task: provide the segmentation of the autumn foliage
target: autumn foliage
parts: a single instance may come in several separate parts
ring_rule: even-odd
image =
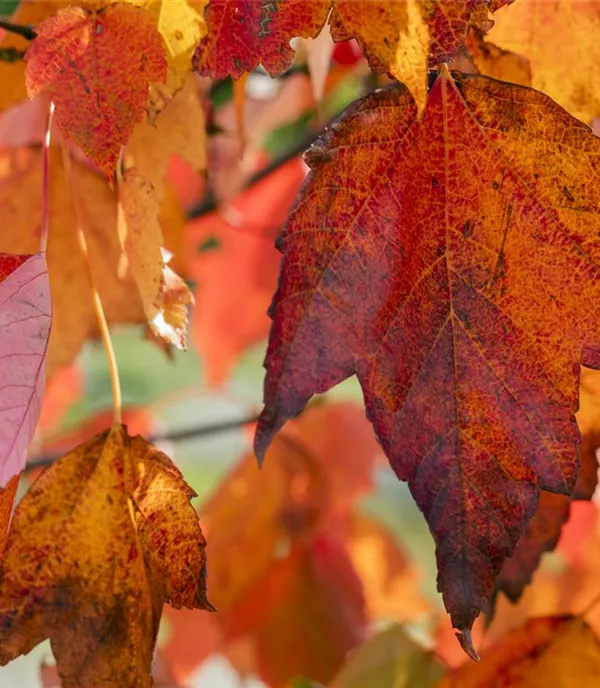
[[[600,532],[595,505],[600,441],[600,167],[600,93],[594,81],[600,35],[600,4],[591,0],[13,0],[0,2],[0,664],[4,665],[49,639],[56,666],[43,660],[38,673],[44,686],[115,688],[187,685],[219,655],[230,671],[277,688],[412,688],[596,686],[600,675]],[[185,441],[235,434],[235,456],[181,458]],[[257,384],[251,351],[264,354],[263,410],[254,407]],[[431,589],[430,541],[412,507],[417,506],[433,539],[438,597]],[[212,412],[222,403],[245,411],[233,420]],[[189,430],[172,421],[180,415],[198,420]],[[136,363],[144,394],[133,394]],[[106,363],[95,356],[100,339]]]

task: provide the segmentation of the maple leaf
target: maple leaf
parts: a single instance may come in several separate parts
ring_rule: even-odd
[[[147,320],[151,322],[160,311],[160,306],[164,265],[161,252],[162,232],[159,222],[159,206],[154,187],[150,181],[138,173],[135,168],[130,168],[123,176],[119,184],[118,226],[120,241],[137,284]]]
[[[36,27],[37,37],[27,52],[26,82],[28,94],[32,97],[47,91],[56,105],[56,120],[63,134],[74,139],[80,147],[111,179],[122,145],[126,144],[136,122],[141,120],[148,98],[149,82],[164,82],[167,66],[163,41],[150,17],[143,9],[123,4],[109,6],[100,11],[71,7],[63,9]]]
[[[595,68],[600,57],[600,48],[594,37],[600,32],[600,7],[597,2],[587,0],[574,2],[548,2],[544,0],[519,0],[507,13],[499,13],[489,37],[496,45],[524,56],[530,62],[533,87],[544,92],[575,116],[589,123],[600,113],[600,93],[594,79],[590,79],[589,75]],[[556,59],[558,45],[560,50],[560,59]]]
[[[129,266],[136,281],[148,323],[153,333],[168,344],[184,350],[186,344],[188,315],[188,308],[193,302],[192,294],[186,284],[168,265],[171,255],[162,248],[163,239],[159,218],[160,211],[154,187],[148,180],[139,174],[135,168],[131,168],[122,177],[119,183],[118,231],[125,258],[120,267]]]
[[[208,32],[203,15],[208,0],[152,0],[126,0],[131,4],[143,7],[156,23],[157,29],[163,38],[165,43],[168,66],[165,84],[152,84],[150,88],[148,111],[149,122],[153,123],[156,117],[171,101],[183,86],[192,67],[192,56],[198,43]]]
[[[273,77],[290,67],[294,53],[289,44],[293,37],[316,38],[330,14],[331,35],[335,41],[345,41],[351,38],[357,39],[375,72],[388,72],[408,85],[421,110],[425,103],[428,60],[433,64],[451,59],[461,48],[470,26],[490,29],[489,12],[513,1],[506,0],[490,3],[486,0],[314,0],[286,0],[282,2],[257,3],[252,0],[210,0],[206,12],[208,33],[200,42],[193,60],[194,67],[200,74],[217,78],[231,76],[236,79],[245,71],[252,71],[260,62]]]
[[[261,459],[274,433],[312,397],[356,373],[362,386],[369,417],[399,479],[406,480],[429,525],[437,544],[438,585],[456,628],[468,630],[488,599],[503,561],[512,554],[536,507],[540,489],[570,496],[578,473],[576,421],[578,362],[591,363],[599,336],[596,292],[600,255],[598,202],[594,191],[583,181],[596,173],[600,140],[540,92],[476,76],[453,79],[441,73],[432,88],[422,121],[406,88],[397,86],[369,95],[353,105],[306,157],[312,169],[278,244],[284,255],[280,283],[270,310],[273,322],[266,359],[265,401],[254,443]]]
[[[52,320],[49,283],[45,256],[42,252],[35,255],[10,255],[0,253],[0,327],[2,347],[0,373],[0,391],[4,396],[0,411],[0,488],[4,488],[12,477],[20,473],[25,463],[29,444],[34,434],[40,412],[45,382],[45,362]]]
[[[480,663],[469,663],[450,674],[438,684],[435,688],[499,688],[504,685],[513,688],[535,688],[544,683],[556,686],[593,685],[600,673],[600,642],[587,623],[582,619],[566,616],[555,616],[529,620],[522,628],[512,630],[487,650]]]
[[[48,376],[61,366],[70,363],[87,339],[97,335],[97,321],[93,310],[89,278],[82,256],[73,248],[76,244],[76,221],[71,194],[65,181],[61,152],[52,150],[50,157],[50,220],[48,250],[48,264],[53,306],[53,325],[46,366]],[[118,275],[119,259],[122,253],[117,228],[117,200],[101,175],[74,159],[73,167],[83,218],[85,235],[90,249],[90,264],[109,323],[140,323],[145,321],[145,315],[131,273]],[[0,250],[9,253],[34,253],[37,249],[41,229],[42,187],[41,153],[34,149],[18,149],[0,153],[0,214],[2,218],[2,230],[0,234]],[[162,224],[165,245],[168,249],[179,244],[183,224]]]
[[[350,516],[350,508],[364,492],[365,484],[377,448],[364,416],[356,405],[332,404],[309,409],[274,442],[268,464],[260,471],[252,455],[248,455],[227,477],[222,486],[200,511],[202,521],[211,543],[210,594],[220,612],[215,618],[222,628],[226,645],[250,639],[260,676],[271,684],[280,685],[300,672],[326,682],[337,671],[346,653],[361,641],[365,632],[366,612],[362,583],[354,567],[349,540],[357,544],[364,533],[358,528],[349,536],[338,522]]]
[[[150,686],[152,655],[163,602],[168,600],[173,606],[212,609],[205,596],[205,541],[190,499],[195,496],[169,458],[140,437],[130,438],[123,426],[115,427],[82,445],[46,470],[30,489],[16,509],[0,571],[0,663],[5,664],[49,636],[63,687]]]

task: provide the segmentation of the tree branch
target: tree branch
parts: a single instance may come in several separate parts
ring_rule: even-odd
[[[212,425],[174,430],[163,434],[150,435],[147,440],[152,443],[156,443],[162,441],[171,441],[175,442],[198,438],[240,428],[246,425],[252,424],[258,420],[257,414],[233,420],[226,421]],[[52,464],[64,456],[66,452],[61,452],[38,456],[28,462],[24,471],[29,471],[48,466]]]
[[[28,40],[33,40],[38,36],[32,26],[26,25],[20,25],[5,19],[0,19],[0,28],[20,36]]]
[[[19,61],[23,59],[26,51],[21,51],[16,49],[12,47],[0,47],[0,61],[12,63]]]
[[[263,168],[251,175],[243,187],[245,191],[262,180],[294,158],[306,151],[310,146],[324,131],[324,129],[311,133],[301,139],[288,151],[273,160]],[[218,206],[217,200],[210,190],[203,199],[189,210],[187,215],[189,220],[201,217],[216,210]]]

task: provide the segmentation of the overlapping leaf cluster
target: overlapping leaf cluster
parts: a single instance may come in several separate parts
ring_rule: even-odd
[[[517,600],[545,550],[554,548],[573,499],[589,499],[596,487],[598,419],[589,400],[578,417],[586,438],[580,455],[577,421],[581,367],[600,368],[600,193],[593,181],[600,171],[600,143],[586,125],[597,114],[597,94],[589,82],[570,82],[548,44],[557,27],[599,22],[593,3],[551,3],[502,0],[285,0],[270,3],[247,0],[87,0],[72,4],[23,0],[14,20],[33,27],[34,37],[4,37],[2,46],[26,51],[25,62],[0,63],[0,108],[19,107],[18,137],[8,112],[0,123],[0,323],[6,367],[0,369],[0,477],[4,534],[13,490],[37,422],[46,373],[72,360],[86,339],[97,334],[91,291],[96,284],[109,322],[143,322],[164,345],[184,347],[191,292],[169,263],[183,241],[181,220],[166,177],[174,155],[198,169],[205,167],[204,114],[192,71],[214,79],[237,78],[261,64],[273,77],[289,69],[295,56],[289,40],[330,32],[334,41],[357,40],[372,70],[389,76],[391,84],[358,100],[312,146],[305,159],[311,169],[277,244],[284,258],[269,314],[273,320],[266,359],[265,404],[256,432],[255,451],[261,461],[276,433],[316,395],[355,374],[362,386],[368,418],[398,478],[407,482],[435,537],[439,590],[466,652],[476,656],[470,635],[474,620],[502,592]],[[165,455],[117,427],[71,453],[41,477],[16,510],[1,569],[2,662],[51,637],[63,685],[147,685],[162,601],[210,609],[204,594],[204,539],[189,503],[192,493]],[[324,560],[346,581],[348,551],[330,545],[312,525],[320,506],[309,501],[281,517],[289,551],[276,566],[265,567],[277,544],[266,540],[266,557],[254,556],[255,575],[239,583],[223,558],[237,545],[215,528],[217,580],[222,580],[223,623],[234,638],[236,623],[255,639],[259,659],[269,654],[273,682],[287,679],[272,658],[298,638],[273,632],[289,604],[302,606],[322,589]],[[238,602],[239,585],[280,590],[278,606],[262,609],[260,625]],[[286,486],[288,501],[314,486],[307,466]],[[530,631],[534,637],[567,623],[567,633],[588,635],[585,627],[559,618]],[[222,495],[203,512],[208,523],[229,521]],[[350,623],[340,631],[339,659],[359,639]],[[249,316],[238,339],[254,340],[264,323]],[[42,153],[51,101],[55,110],[55,137]],[[78,230],[86,234],[90,258],[73,251]],[[334,671],[312,655],[306,662],[328,679]],[[576,46],[572,61],[593,60],[594,51]],[[330,620],[317,609],[312,624],[326,629]],[[311,537],[295,537],[296,518]],[[484,667],[472,685],[490,683]],[[289,187],[292,196],[302,174],[296,169]],[[98,520],[108,525],[93,547]],[[261,309],[267,289],[254,289]],[[136,573],[123,578],[125,561]],[[362,619],[359,594],[353,612]],[[593,389],[593,371],[582,379]],[[250,483],[245,473],[231,484]]]

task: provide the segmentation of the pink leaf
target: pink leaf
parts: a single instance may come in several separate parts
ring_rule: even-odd
[[[27,255],[0,254],[0,487],[4,487],[12,476],[20,472],[25,464],[29,444],[34,433],[40,412],[45,382],[45,361],[51,325],[51,310],[50,291],[45,254]]]

